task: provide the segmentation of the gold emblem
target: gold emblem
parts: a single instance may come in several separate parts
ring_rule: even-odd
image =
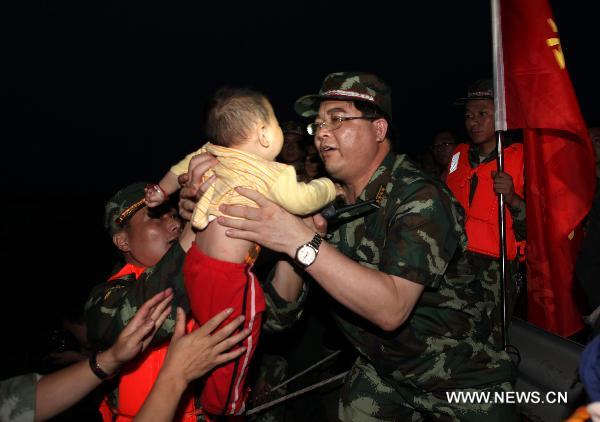
[[[557,47],[552,49],[556,60],[561,70],[565,69],[565,61],[564,57],[560,43],[560,39],[557,37],[548,38],[546,41],[547,47]],[[554,33],[558,34],[557,26],[553,19],[550,18],[546,20]]]
[[[378,192],[376,195],[375,199],[375,203],[378,205],[380,205],[383,199],[386,192],[386,190],[385,186],[381,185],[379,188]]]

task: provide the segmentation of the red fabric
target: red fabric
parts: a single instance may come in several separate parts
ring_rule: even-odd
[[[221,325],[225,325],[239,315],[246,315],[243,327],[251,329],[251,334],[242,343],[247,351],[235,360],[220,366],[214,370],[206,377],[200,400],[203,408],[209,413],[217,415],[238,415],[243,412],[248,392],[245,381],[251,359],[258,343],[265,304],[264,293],[257,279],[251,271],[251,265],[243,263],[234,263],[217,260],[202,253],[195,243],[189,250],[184,263],[184,279],[192,313],[200,325],[205,323],[216,314],[229,307],[233,307],[234,311]]]
[[[547,0],[501,0],[501,17],[507,121],[508,128],[525,128],[525,159],[527,219],[528,320],[536,325],[563,336],[569,336],[581,329],[583,324],[572,293],[574,270],[574,261],[579,249],[578,227],[591,206],[595,188],[594,153],[564,61],[553,17]]]
[[[168,347],[168,342],[147,350],[143,354],[124,366],[119,377],[118,392],[118,408],[114,409],[110,407],[108,399],[104,398],[99,410],[104,422],[130,422],[138,412],[152,388],[164,361]],[[196,422],[196,411],[193,396],[187,391],[182,398],[174,420],[184,422]],[[136,280],[147,267],[139,267],[132,264],[127,264],[108,280],[118,279],[131,274],[135,274]],[[196,327],[194,320],[189,320],[185,331],[189,332]]]
[[[119,279],[130,274],[135,274],[135,278],[137,279],[144,272],[147,267],[143,267],[137,266],[133,264],[127,264],[124,266],[116,273],[109,278],[109,281]]]
[[[468,158],[469,144],[460,144],[455,150],[448,171],[446,183],[464,209],[466,214],[465,225],[468,240],[467,249],[473,252],[499,258],[500,253],[498,197],[493,188],[492,172],[497,170],[497,160],[491,161],[472,168]],[[504,171],[513,177],[515,191],[520,197],[524,197],[523,164],[523,147],[519,144],[514,144],[505,149],[505,163]],[[517,244],[513,228],[513,220],[507,206],[506,208],[506,234],[507,256],[509,260],[514,260],[517,255]],[[472,177],[477,176],[477,183],[476,192],[470,205],[469,203],[470,189]],[[456,168],[451,168],[452,163],[458,160]]]

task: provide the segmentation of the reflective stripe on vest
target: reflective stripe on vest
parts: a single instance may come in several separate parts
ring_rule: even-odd
[[[468,239],[467,249],[474,252],[498,258],[500,257],[500,243],[498,209],[498,198],[493,188],[492,172],[497,170],[497,160],[481,164],[475,168],[471,168],[469,161],[469,144],[460,144],[455,150],[452,157],[446,183],[465,210],[465,228]],[[504,148],[504,171],[512,176],[516,195],[523,197],[524,188],[523,171],[523,148],[521,144],[514,144]],[[514,233],[512,216],[507,206],[506,213],[506,228],[507,256],[511,261],[517,257],[517,244]],[[470,205],[469,200],[471,182],[474,175],[478,178],[476,190]]]

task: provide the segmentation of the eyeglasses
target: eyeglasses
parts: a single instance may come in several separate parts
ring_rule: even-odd
[[[455,145],[457,144],[453,142],[446,142],[444,143],[437,144],[432,146],[432,149],[441,149],[448,146]]]
[[[349,117],[339,116],[335,116],[331,118],[331,122],[317,122],[311,123],[307,126],[307,130],[308,134],[312,136],[317,134],[318,130],[326,129],[332,131],[340,128],[343,122],[349,120],[362,119],[372,121],[378,119],[375,117],[355,116]]]

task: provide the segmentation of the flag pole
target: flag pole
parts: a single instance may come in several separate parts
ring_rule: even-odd
[[[505,99],[503,54],[502,45],[502,35],[500,21],[501,17],[500,12],[500,0],[491,0],[492,20],[493,57],[494,67],[494,86],[495,124],[498,160],[497,161],[497,172],[504,172],[504,164],[503,143],[504,133],[507,129]],[[499,194],[500,258],[500,300],[502,344],[504,350],[508,352],[507,303],[506,285],[507,265],[506,242],[506,221],[504,196]]]

